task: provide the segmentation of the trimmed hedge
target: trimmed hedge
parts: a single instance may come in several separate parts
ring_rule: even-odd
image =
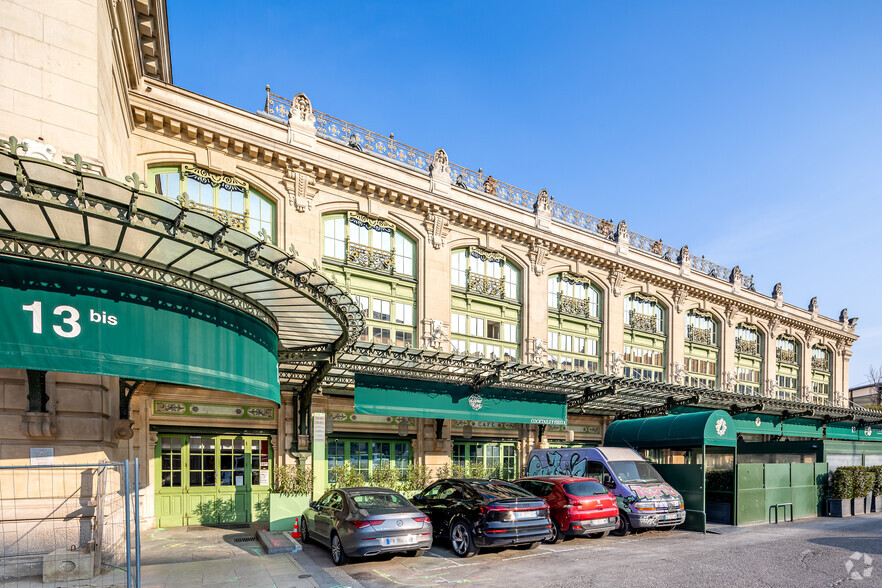
[[[867,496],[873,489],[875,481],[875,473],[867,467],[861,466],[852,466],[854,478],[853,489],[853,498],[862,498]]]
[[[878,466],[871,466],[870,469],[872,469],[876,475],[874,484],[873,491],[874,496],[878,496],[882,495],[882,465]]]
[[[863,498],[872,493],[882,495],[882,466],[844,466],[836,469],[832,475],[832,484],[830,498],[837,499]]]
[[[854,475],[850,466],[844,466],[836,469],[832,474],[832,482],[830,496],[833,500],[852,499],[854,491]]]

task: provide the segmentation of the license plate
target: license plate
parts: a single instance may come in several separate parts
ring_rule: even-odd
[[[383,538],[382,541],[384,545],[390,545],[405,544],[412,543],[416,541],[416,535],[408,535],[404,536]]]
[[[515,517],[517,519],[521,519],[534,518],[538,516],[537,511],[514,511]]]
[[[675,514],[666,514],[668,515],[664,515],[663,520],[674,520],[679,518],[679,515]]]

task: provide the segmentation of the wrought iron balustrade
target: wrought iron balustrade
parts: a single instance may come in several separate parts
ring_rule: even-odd
[[[391,273],[394,271],[394,251],[385,251],[354,243],[348,241],[347,248],[347,263],[358,265],[374,270],[383,271]]]
[[[631,310],[629,313],[629,324],[631,328],[653,333],[658,332],[658,324],[657,317],[653,315],[647,315]]]
[[[593,316],[591,307],[592,305],[590,301],[586,299],[581,299],[561,294],[559,294],[558,307],[559,311],[563,313],[578,316],[590,317]]]
[[[249,218],[247,213],[239,213],[203,204],[190,200],[189,205],[190,208],[206,212],[219,219],[225,219],[232,228],[247,230],[249,226]]]
[[[776,357],[778,361],[788,363],[796,364],[796,352],[793,350],[781,349],[777,349]]]
[[[313,110],[317,135],[345,146],[408,166],[427,174],[434,157],[426,152],[395,140],[393,135],[386,137],[319,111]],[[532,212],[538,195],[493,178],[489,183],[490,176],[450,162],[450,181],[453,185],[501,200],[524,210]],[[554,219],[605,239],[615,239],[614,222],[600,219],[557,202],[551,201],[551,214]],[[629,230],[629,245],[673,264],[679,264],[680,249]],[[264,112],[286,123],[293,100],[271,93],[268,86]],[[700,257],[693,256],[690,261],[692,269],[724,281],[730,280],[730,269]],[[753,276],[741,275],[742,288],[753,290]]]
[[[470,270],[467,273],[467,287],[468,291],[495,297],[504,297],[505,291],[505,284],[503,276],[498,278],[484,275]]]
[[[813,370],[829,371],[829,367],[827,358],[821,358],[813,357],[811,361],[811,365]]]
[[[687,329],[687,339],[691,342],[712,346],[715,345],[715,339],[713,329],[700,329],[690,324]]]
[[[736,353],[742,353],[756,356],[760,356],[760,347],[758,341],[740,338],[736,338],[735,343],[735,349]]]

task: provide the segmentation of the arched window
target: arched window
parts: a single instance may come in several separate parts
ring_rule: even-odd
[[[324,257],[341,260],[347,264],[385,273],[415,276],[415,264],[414,259],[415,243],[411,238],[403,233],[391,222],[366,216],[357,212],[329,214],[323,217],[324,229]]]
[[[458,249],[453,251],[451,255],[451,282],[452,286],[465,289],[471,293],[502,299],[519,300],[519,288],[520,272],[512,263],[507,260],[504,254],[479,247],[473,246],[466,249]]]
[[[517,268],[507,260],[504,254],[475,246],[453,250],[451,254],[451,302],[450,343],[452,352],[467,355],[517,362],[521,361],[519,350],[521,337],[519,296],[520,292],[520,274]],[[479,298],[469,299],[476,294]]]
[[[151,166],[148,170],[148,185],[152,191],[173,200],[178,200],[186,191],[190,207],[206,212],[218,217],[223,213],[234,228],[245,230],[258,237],[264,231],[272,243],[276,243],[276,205],[272,200],[250,186],[245,180],[225,174],[213,172],[190,164],[167,166]]]
[[[688,374],[687,385],[706,388],[715,388],[717,383],[718,357],[719,353],[717,340],[718,324],[711,314],[694,308],[686,313],[686,320],[685,368]]]
[[[624,304],[624,358],[625,364],[623,372],[625,377],[664,382],[665,350],[666,345],[665,326],[665,309],[655,297],[636,292],[625,297]]]
[[[550,367],[592,373],[596,373],[599,368],[601,326],[599,318],[600,294],[587,277],[575,275],[568,272],[551,275],[548,280],[548,362]]]
[[[826,404],[830,399],[831,365],[830,359],[831,354],[828,348],[820,345],[814,345],[811,350],[812,355],[811,360],[812,378],[811,401],[815,403]]]
[[[799,346],[795,339],[786,335],[780,335],[776,341],[776,353],[777,367],[776,371],[777,397],[790,400],[797,400],[799,392]]]
[[[735,370],[736,378],[735,391],[740,394],[761,395],[762,351],[762,337],[757,327],[744,323],[736,325],[735,336]]]
[[[651,333],[664,333],[664,322],[665,316],[664,309],[655,297],[644,295],[640,293],[635,293],[626,296],[624,303],[624,323],[627,328],[635,329]]]
[[[598,319],[600,310],[599,300],[600,296],[599,291],[593,286],[588,278],[565,272],[548,277],[548,304],[550,308],[565,314],[581,317]]]
[[[717,332],[718,328],[717,323],[713,318],[711,314],[696,310],[689,310],[686,316],[686,340],[693,343],[717,347]]]
[[[357,212],[327,214],[323,216],[323,270],[336,277],[339,283],[347,283],[366,320],[367,329],[361,333],[360,340],[379,344],[409,347],[415,344],[415,329],[418,319],[415,306],[416,294],[414,241],[389,221],[372,218]]]

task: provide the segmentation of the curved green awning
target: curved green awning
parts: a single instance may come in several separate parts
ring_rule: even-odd
[[[735,447],[737,443],[735,424],[726,411],[716,410],[714,411],[696,412],[658,417],[616,421],[608,426],[604,439],[604,445],[639,448],[715,446]]]

